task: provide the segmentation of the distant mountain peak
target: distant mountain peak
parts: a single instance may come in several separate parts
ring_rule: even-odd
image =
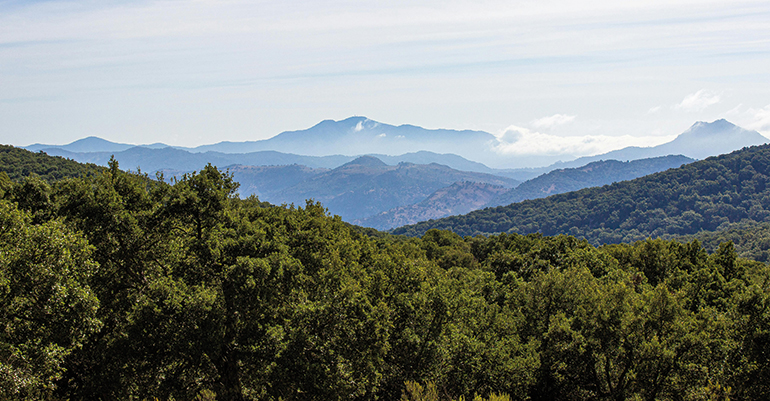
[[[695,123],[681,135],[696,135],[701,136],[720,135],[724,135],[725,133],[747,131],[733,124],[725,119],[719,119],[710,123],[702,121],[699,121]]]
[[[341,167],[356,165],[371,167],[387,167],[388,165],[379,159],[373,156],[365,155],[366,156],[361,156],[345,164]]]

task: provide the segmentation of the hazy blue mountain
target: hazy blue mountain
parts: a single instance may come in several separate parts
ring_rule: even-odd
[[[578,168],[558,169],[529,180],[491,200],[486,207],[507,205],[529,199],[535,199],[591,187],[606,185],[616,182],[634,179],[654,173],[682,166],[696,160],[680,155],[672,155],[653,158],[629,161],[624,162],[615,160],[597,161]]]
[[[381,230],[386,230],[408,224],[412,224],[431,219],[436,219],[452,215],[464,214],[478,209],[495,197],[508,191],[510,188],[485,183],[464,181],[455,183],[450,186],[439,189],[417,204],[398,207],[365,219],[353,221],[354,224]]]
[[[573,159],[568,155],[531,155],[519,156],[501,155],[493,149],[499,142],[494,135],[482,131],[438,129],[433,130],[410,125],[395,126],[381,123],[362,117],[352,117],[341,121],[326,120],[308,129],[284,132],[265,140],[241,142],[223,142],[191,148],[174,147],[192,153],[212,153],[211,159],[230,160],[229,164],[262,165],[302,164],[315,168],[334,168],[361,155],[372,154],[389,164],[408,162],[419,164],[438,163],[460,170],[491,173],[521,180],[525,180],[558,168],[578,167],[599,160],[632,160],[676,154],[680,154],[697,159],[729,152],[747,146],[765,143],[769,140],[756,132],[743,129],[721,119],[712,123],[698,122],[670,143],[648,148],[630,147],[599,155],[563,162],[556,161]],[[25,148],[32,151],[45,150],[50,154],[64,155],[50,149],[79,153],[91,152],[114,153],[129,150],[132,145],[114,143],[95,137],[90,137],[62,146],[34,144]],[[168,146],[160,143],[140,147],[159,150]],[[93,162],[94,155],[72,157],[79,161],[87,159]],[[235,160],[222,154],[242,154]],[[311,159],[306,157],[331,157],[323,160]],[[131,165],[140,160],[132,159]],[[152,170],[142,165],[143,169]]]
[[[195,152],[215,151],[225,153],[273,150],[282,152],[318,156],[333,154],[355,155],[376,154],[399,155],[421,151],[428,151],[441,154],[454,154],[473,161],[482,161],[488,165],[508,161],[516,161],[509,157],[502,157],[492,149],[497,143],[497,137],[484,131],[440,129],[428,129],[411,125],[395,126],[378,122],[362,117],[352,117],[341,121],[326,120],[308,129],[284,132],[265,140],[242,142],[221,142],[216,144],[200,146],[189,150]]]
[[[75,153],[84,152],[120,152],[135,146],[135,145],[122,144],[109,141],[94,136],[90,136],[65,145],[56,145],[34,144],[22,148],[35,152],[51,148],[55,148]]]
[[[194,153],[179,149],[170,147],[154,149],[143,147],[133,147],[120,152],[84,152],[76,153],[67,151],[60,148],[46,148],[41,150],[52,156],[60,156],[81,162],[88,162],[106,166],[111,156],[115,156],[121,166],[135,170],[138,165],[144,171],[168,170],[187,171],[199,170],[208,163],[221,167],[237,164],[258,166],[302,164],[312,168],[333,168],[354,159],[354,157],[337,155],[320,157],[314,156],[304,156],[288,154],[272,151],[267,151],[242,154],[229,154],[216,152]]]
[[[403,162],[417,164],[428,164],[435,163],[445,165],[457,170],[466,171],[479,172],[500,175],[504,175],[506,171],[491,168],[481,163],[469,160],[455,154],[443,154],[427,151],[418,151],[394,156],[379,154],[369,154],[376,157],[389,165],[396,165]]]
[[[158,170],[171,171],[187,171],[198,170],[208,163],[221,167],[235,164],[255,166],[286,165],[298,164],[314,168],[335,168],[354,159],[359,156],[332,155],[328,156],[307,156],[270,151],[263,151],[248,153],[228,153],[216,152],[194,153],[173,147],[153,148],[142,147],[131,147],[123,151],[77,152],[68,151],[60,147],[37,149],[45,151],[48,155],[65,157],[76,161],[93,163],[105,166],[112,155],[121,165],[135,170],[138,165],[144,171],[152,172]],[[457,170],[479,172],[507,176],[509,171],[493,169],[482,164],[468,160],[453,154],[441,154],[425,151],[420,151],[397,156],[373,155],[391,165],[406,162],[417,164],[425,164],[436,163],[446,165]]]
[[[156,149],[135,146],[119,152],[72,152],[58,148],[47,148],[42,150],[51,156],[62,156],[79,162],[95,164],[105,166],[113,155],[123,169],[136,171],[138,167],[144,172],[153,172],[159,170],[174,170],[187,171],[200,170],[208,163],[221,167],[240,163],[227,155],[192,153],[182,150],[169,147]]]
[[[292,164],[294,165],[270,166],[248,166],[238,165],[228,166],[227,169],[233,174],[234,178],[240,185],[238,192],[242,197],[246,197],[250,195],[257,195],[262,201],[276,200],[275,194],[279,193],[283,190],[298,184],[316,175],[329,171],[328,169],[320,168],[311,168],[302,165]],[[279,204],[284,202],[273,202]]]
[[[409,163],[402,163],[391,167],[373,156],[363,156],[337,168],[314,176],[269,198],[263,199],[272,203],[285,203],[304,204],[305,200],[311,198],[322,202],[331,213],[339,215],[347,221],[365,218],[401,206],[410,205],[421,201],[437,190],[457,182],[466,181],[479,182],[508,187],[516,186],[520,181],[489,174],[459,171],[443,165],[435,164],[421,165]]]
[[[629,147],[617,150],[600,155],[579,158],[565,163],[557,163],[549,167],[558,168],[578,167],[594,161],[603,160],[619,160],[623,161],[657,157],[668,155],[683,155],[695,159],[704,159],[708,157],[732,152],[745,147],[764,144],[770,142],[770,140],[757,132],[744,129],[722,119],[710,123],[704,122],[697,122],[671,142],[652,147]]]

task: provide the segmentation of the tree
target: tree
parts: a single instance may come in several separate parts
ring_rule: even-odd
[[[87,284],[98,265],[90,259],[92,249],[80,235],[74,233],[57,220],[38,225],[30,224],[30,216],[6,201],[0,201],[0,313],[0,393],[4,399],[41,399],[49,397],[64,370],[63,361],[74,350],[80,347],[86,336],[98,330],[101,322],[95,317],[99,302]]]

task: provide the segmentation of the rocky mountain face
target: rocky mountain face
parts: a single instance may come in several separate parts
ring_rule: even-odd
[[[419,203],[395,208],[368,218],[354,221],[355,224],[375,228],[379,230],[386,230],[400,226],[453,215],[464,214],[480,208],[492,199],[510,190],[506,187],[478,182],[457,182],[447,187],[439,189]]]
[[[443,165],[435,164],[422,165],[407,163],[390,166],[376,158],[369,156],[364,156],[335,169],[314,176],[298,184],[283,190],[269,198],[263,199],[275,203],[287,203],[304,204],[306,199],[313,199],[322,203],[331,213],[340,215],[346,221],[361,219],[395,208],[420,202],[439,189],[464,181],[477,182],[510,188],[520,184],[516,180],[489,174],[458,171]]]

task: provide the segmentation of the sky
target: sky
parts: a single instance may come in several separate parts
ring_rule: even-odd
[[[366,1],[245,1],[235,0],[39,1],[0,0],[0,143],[22,146],[34,143],[65,144],[90,135],[116,142],[142,144],[161,142],[181,146],[265,139],[284,131],[308,128],[323,120],[362,116],[387,124],[488,131],[501,139],[501,151],[517,154],[567,153],[579,156],[600,153],[630,145],[650,146],[669,141],[697,121],[727,120],[770,137],[770,1],[655,0],[651,1],[458,1],[454,0]]]

